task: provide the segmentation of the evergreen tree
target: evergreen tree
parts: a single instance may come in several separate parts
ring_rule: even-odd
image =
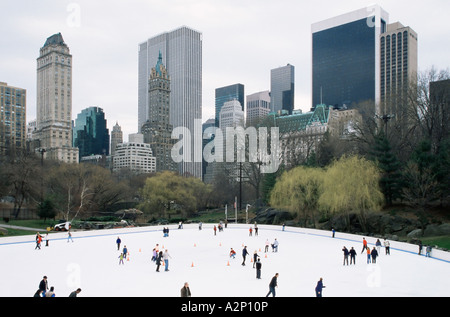
[[[56,210],[54,205],[52,201],[49,199],[47,198],[38,204],[38,215],[40,218],[44,218],[44,220],[45,222],[47,218],[55,218],[56,214]]]
[[[375,139],[374,147],[372,153],[372,158],[376,161],[381,172],[380,183],[380,188],[384,195],[386,205],[392,205],[394,200],[401,197],[402,182],[401,165],[398,159],[393,153],[389,141],[382,132]]]

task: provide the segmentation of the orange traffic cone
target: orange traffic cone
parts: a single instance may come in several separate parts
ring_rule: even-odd
[[[267,254],[265,254],[265,258],[267,258]]]
[[[227,266],[230,266],[229,260],[227,263]]]
[[[191,267],[194,267],[194,263],[192,261]]]

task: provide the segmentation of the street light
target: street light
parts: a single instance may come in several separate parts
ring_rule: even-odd
[[[375,114],[375,118],[383,120],[385,125],[385,134],[387,139],[387,132],[388,132],[387,128],[389,120],[390,120],[396,117],[395,116],[394,114],[386,114],[381,116],[377,114]]]

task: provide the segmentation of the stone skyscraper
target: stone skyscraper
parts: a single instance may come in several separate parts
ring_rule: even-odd
[[[7,154],[12,154],[12,152],[18,149],[25,149],[26,145],[26,89],[10,86],[6,83],[0,81],[0,152],[2,155]]]
[[[152,69],[149,80],[149,99],[148,114],[149,118],[147,122],[143,124],[141,129],[144,136],[144,143],[150,144],[153,154],[156,158],[156,172],[167,170],[178,171],[178,167],[171,157],[171,150],[175,142],[171,137],[172,130],[172,126],[169,122],[170,108],[170,78],[162,61],[162,56],[160,53],[156,66]]]
[[[119,127],[118,123],[117,121],[111,133],[111,151],[110,149],[111,156],[114,156],[116,147],[119,144],[123,143],[123,133],[120,126]]]
[[[37,59],[37,108],[36,131],[33,136],[34,139],[39,141],[39,149],[45,158],[63,161],[69,163],[78,163],[79,152],[77,148],[72,147],[72,56],[68,47],[64,41],[60,32],[51,36],[47,39],[44,45],[40,50],[40,55]]]
[[[175,130],[180,126],[191,132],[191,142],[187,142],[187,138],[182,138],[184,154],[190,150],[191,156],[179,164],[179,171],[181,175],[189,175],[202,178],[202,170],[201,153],[195,153],[194,139],[201,139],[201,122],[198,128],[194,130],[194,122],[202,120],[202,34],[187,27],[182,27],[170,32],[166,32],[151,38],[144,42],[139,44],[138,77],[138,131],[141,132],[142,126],[149,118],[148,113],[149,97],[148,82],[152,68],[161,51],[163,61],[171,80],[170,107],[170,122]]]

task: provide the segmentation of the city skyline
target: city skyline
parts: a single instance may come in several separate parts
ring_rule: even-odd
[[[184,25],[203,33],[203,95],[202,122],[214,117],[214,94],[216,88],[241,83],[245,86],[246,95],[270,89],[270,70],[289,64],[296,65],[295,79],[296,85],[294,109],[309,110],[311,102],[311,24],[371,5],[351,0],[338,2],[324,1],[313,3],[299,1],[260,1],[254,4],[229,1],[211,4],[207,1],[196,0],[179,2],[136,1],[131,4],[117,2],[51,1],[40,3],[25,1],[25,5],[19,7],[11,3],[2,3],[0,13],[2,24],[8,25],[7,42],[0,53],[0,81],[27,90],[27,123],[36,118],[36,52],[50,35],[61,32],[73,56],[73,115],[94,104],[104,109],[110,132],[117,121],[125,136],[137,132],[138,108],[138,45],[143,39],[174,30]],[[449,28],[441,24],[448,23],[444,14],[450,9],[449,1],[432,1],[428,2],[383,0],[376,2],[390,14],[390,21],[399,21],[415,30],[419,36],[419,71],[424,71],[434,66],[438,69],[445,69],[449,67],[447,44],[440,39],[448,37]],[[158,16],[162,9],[166,14]],[[151,15],[152,19],[143,19]],[[127,15],[118,14],[126,11]]]

